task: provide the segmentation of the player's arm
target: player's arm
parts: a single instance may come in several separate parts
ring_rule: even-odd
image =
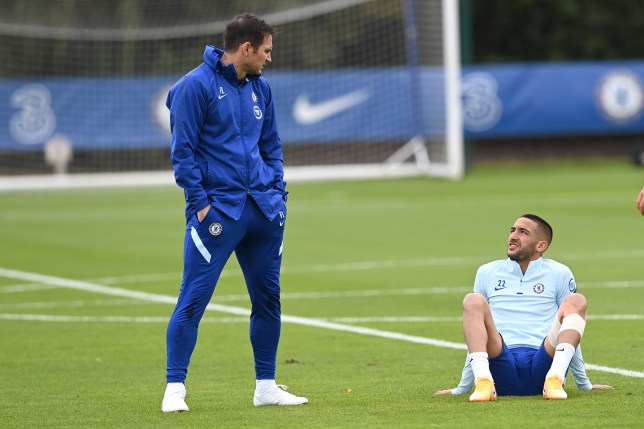
[[[608,385],[593,385],[590,381],[586,373],[585,365],[581,350],[581,344],[576,349],[572,359],[569,365],[569,369],[577,386],[581,390],[604,389],[612,389],[612,387]],[[566,267],[562,277],[562,285],[558,298],[558,305],[560,305],[566,295],[577,292],[576,284],[572,272]]]
[[[581,344],[577,348],[569,366],[569,369],[576,384],[579,390],[592,390],[592,384],[589,379],[586,373],[582,355],[581,352]]]
[[[575,354],[570,363],[569,368],[575,382],[579,390],[602,390],[613,389],[613,387],[609,385],[592,384],[587,376],[584,363],[580,344],[576,349]]]
[[[457,387],[450,389],[440,390],[435,393],[438,395],[447,395],[451,394],[454,395],[466,393],[469,393],[472,389],[474,385],[474,375],[466,355],[466,360],[462,372],[461,379]]]

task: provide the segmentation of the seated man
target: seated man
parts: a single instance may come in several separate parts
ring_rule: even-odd
[[[466,295],[463,302],[463,325],[465,338],[469,352],[458,388],[437,391],[437,394],[460,394],[469,392],[474,384],[475,390],[468,399],[472,402],[494,401],[498,395],[536,395],[542,393],[546,399],[567,399],[563,386],[569,365],[578,388],[582,390],[613,388],[606,385],[592,385],[587,378],[579,344],[585,328],[587,305],[585,297],[577,292],[574,278],[568,266],[541,257],[552,241],[552,227],[537,215],[527,214],[520,217],[510,229],[507,252],[508,259],[491,262],[480,267],[476,275],[473,293]]]

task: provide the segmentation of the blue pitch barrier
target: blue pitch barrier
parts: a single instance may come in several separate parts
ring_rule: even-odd
[[[644,61],[602,62],[496,65],[465,67],[462,72],[462,106],[465,136],[480,139],[544,136],[631,134],[644,132]],[[443,75],[438,69],[421,68],[413,75],[408,68],[371,68],[309,72],[268,70],[264,75],[271,85],[277,111],[280,133],[285,145],[343,141],[404,140],[420,133],[428,137],[443,135],[444,111],[442,107]],[[42,145],[54,136],[65,136],[76,149],[110,148],[119,149],[164,147],[170,144],[168,112],[164,104],[168,89],[180,76],[137,78],[57,78],[0,80],[0,151],[42,150]],[[417,117],[424,118],[422,125],[414,122]]]

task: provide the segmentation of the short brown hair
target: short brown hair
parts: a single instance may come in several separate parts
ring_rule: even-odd
[[[250,42],[251,46],[256,50],[261,46],[266,36],[270,35],[272,36],[275,32],[274,28],[256,15],[246,12],[234,17],[227,25],[224,31],[224,51],[228,52],[232,52],[238,49],[240,45],[246,42]]]

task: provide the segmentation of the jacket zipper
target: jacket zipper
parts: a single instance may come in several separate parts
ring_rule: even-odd
[[[251,195],[250,191],[249,182],[250,182],[249,175],[249,155],[244,136],[244,124],[245,118],[243,114],[243,96],[242,98],[243,90],[243,86],[247,84],[247,78],[243,82],[238,82],[237,89],[238,89],[239,105],[241,136],[242,144],[244,152],[245,158],[245,165],[246,169],[245,174],[245,181],[246,193],[249,197]]]

